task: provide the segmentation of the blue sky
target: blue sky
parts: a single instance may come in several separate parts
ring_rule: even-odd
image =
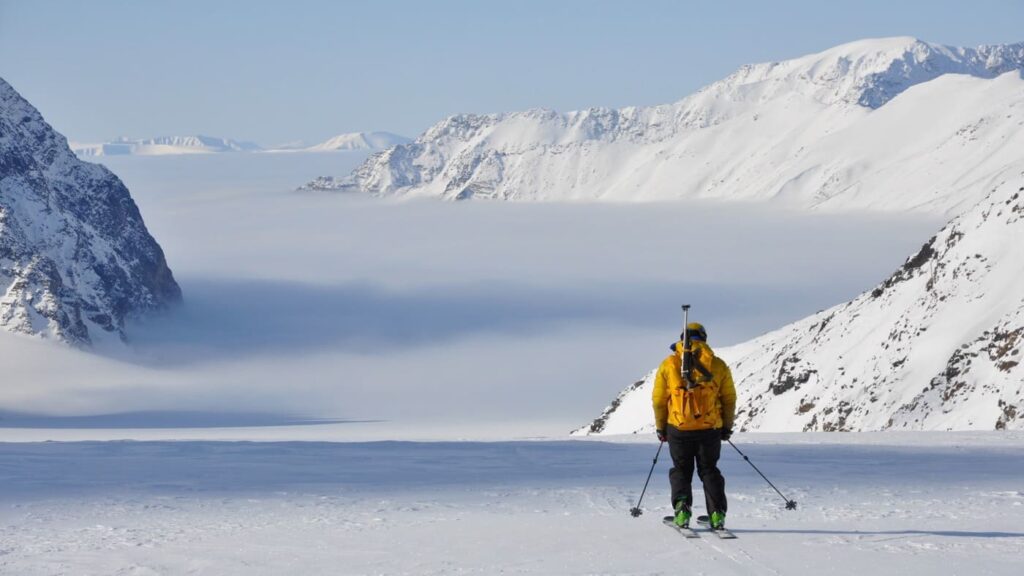
[[[363,2],[296,0],[274,2],[210,1],[0,1],[0,73],[71,140],[97,141],[123,135],[138,137],[198,133],[253,140],[268,145],[297,140],[315,141],[346,131],[387,130],[414,136],[449,113],[512,111],[536,106],[564,110],[598,106],[647,105],[674,101],[746,63],[790,58],[860,38],[905,35],[954,46],[1023,41],[1024,2],[1010,0],[825,2],[819,1],[737,2],[522,0],[502,3],[464,0]]]

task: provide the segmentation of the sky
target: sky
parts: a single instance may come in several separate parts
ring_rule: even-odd
[[[298,141],[315,142],[343,132],[385,130],[413,137],[444,117],[456,113],[487,113],[542,107],[563,111],[597,106],[618,107],[672,102],[730,73],[742,64],[791,58],[866,37],[909,36],[954,46],[1023,41],[1024,2],[1011,0],[818,2],[814,1],[736,2],[626,1],[591,0],[484,2],[465,0],[358,2],[299,0],[272,2],[228,1],[0,0],[0,75],[40,109],[49,122],[75,142],[97,142],[121,136],[144,137],[198,133],[253,141],[268,146]]]

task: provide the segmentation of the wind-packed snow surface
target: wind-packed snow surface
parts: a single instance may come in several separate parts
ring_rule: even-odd
[[[739,396],[737,424],[741,429],[762,431],[924,429],[929,430],[1024,429],[1024,297],[1024,173],[997,186],[986,199],[942,229],[888,279],[848,303],[836,306],[749,342],[720,352],[731,365]],[[578,433],[610,434],[653,431],[651,395],[654,373],[626,389],[598,419]]]
[[[123,183],[105,167],[77,160],[64,137],[53,130],[36,110],[8,84],[0,78],[0,291],[0,327],[16,332],[43,335],[78,344],[90,343],[105,333],[123,337],[124,323],[127,316],[161,308],[182,297],[159,245],[148,232],[137,207]]]
[[[562,114],[547,109],[488,115],[456,115],[439,122],[414,141],[377,154],[346,178],[321,178],[305,187],[363,192],[383,196],[425,196],[449,199],[488,198],[508,200],[660,200],[690,198],[737,200],[768,200],[821,209],[929,210],[951,215],[980,200],[979,192],[1013,171],[1024,143],[1024,86],[1024,44],[957,48],[926,43],[910,37],[860,41],[789,61],[745,66],[729,77],[675,103],[647,108],[592,109]]]
[[[626,443],[578,441],[324,443],[320,442],[62,442],[0,444],[0,573],[24,576],[63,574],[275,574],[386,574],[391,575],[540,574],[547,575],[638,574],[801,575],[862,574],[913,576],[939,574],[1017,575],[1024,550],[1024,450],[1020,433],[736,435],[735,442],[799,508],[786,512],[781,498],[727,445],[721,462],[730,501],[727,523],[739,539],[724,542],[704,531],[699,540],[686,540],[660,524],[668,510],[667,454],[662,451],[638,518],[630,517],[657,446],[653,441]]]

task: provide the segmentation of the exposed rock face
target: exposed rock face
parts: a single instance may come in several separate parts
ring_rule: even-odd
[[[999,185],[985,200],[947,225],[887,279],[855,299],[736,347],[719,351],[731,366],[739,395],[737,425],[744,430],[775,431],[808,431],[1024,429],[1024,242],[1024,173]],[[640,386],[632,385],[599,417],[600,426],[582,427],[577,433],[626,433],[651,430],[651,372]]]
[[[77,160],[64,137],[53,130],[36,110],[8,84],[0,78],[0,290],[0,326],[15,332],[47,336],[80,345],[89,344],[103,332],[123,338],[124,320],[131,315],[162,308],[181,299],[181,291],[165,261],[162,249],[148,232],[137,207],[123,183],[106,168]]]

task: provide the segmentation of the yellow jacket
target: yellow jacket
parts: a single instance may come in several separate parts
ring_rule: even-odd
[[[732,428],[735,417],[736,394],[731,372],[725,362],[716,356],[707,344],[696,339],[690,342],[694,353],[694,362],[706,367],[712,376],[708,379],[694,366],[692,377],[699,385],[690,390],[686,390],[681,373],[683,342],[673,344],[674,352],[662,362],[657,372],[652,397],[656,429],[665,431],[667,423],[679,430],[701,430],[717,428]]]

